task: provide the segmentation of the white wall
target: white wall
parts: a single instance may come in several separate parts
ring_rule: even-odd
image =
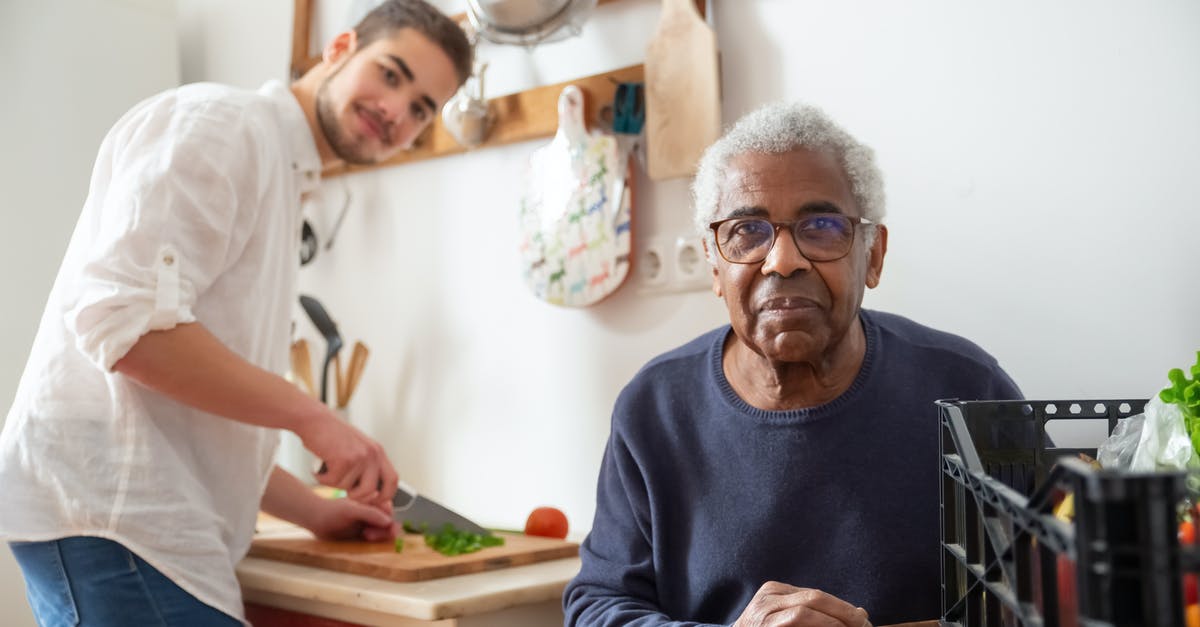
[[[85,196],[93,160],[102,137],[121,114],[141,98],[179,83],[174,0],[44,0],[37,2],[0,2],[0,83],[6,90],[0,101],[0,137],[4,137],[0,160],[0,191],[7,234],[0,255],[5,295],[0,327],[0,405],[6,415],[53,280]],[[0,605],[4,610],[3,624],[15,627],[35,624],[25,601],[23,581],[7,547],[0,549]]]
[[[1197,168],[1200,160],[1200,4],[1182,1],[1130,5],[1117,2],[992,3],[990,7],[928,1],[871,4],[868,12],[840,4],[760,2],[757,11],[723,12],[724,24],[747,41],[768,42],[762,46],[725,45],[726,101],[731,115],[774,97],[811,98],[877,148],[888,183],[892,245],[882,285],[868,302],[967,335],[996,353],[1030,397],[1146,396],[1165,379],[1167,367],[1191,365],[1200,342],[1200,299],[1182,286],[1196,227]]]
[[[174,0],[178,5],[178,28],[181,83],[215,81],[246,88],[256,88],[268,79],[287,80],[291,47],[293,2],[289,0],[256,0],[252,2],[237,0]]]
[[[983,7],[946,1],[832,3],[803,0],[717,0],[714,12],[722,53],[726,123],[768,99],[810,99],[876,149],[888,181],[891,244],[882,286],[867,296],[867,304],[966,335],[993,352],[1032,398],[1149,396],[1164,380],[1167,368],[1190,365],[1200,342],[1200,299],[1182,268],[1195,264],[1187,233],[1197,233],[1200,153],[1200,5],[1183,0],[1150,3],[1017,1]],[[708,293],[644,295],[630,285],[593,309],[567,310],[536,302],[520,282],[516,251],[517,182],[524,159],[539,141],[329,180],[324,207],[311,212],[325,234],[348,186],[353,201],[335,246],[301,272],[302,288],[325,302],[349,341],[362,339],[373,349],[361,390],[350,407],[353,419],[384,441],[406,480],[485,523],[516,528],[535,505],[554,504],[566,510],[577,535],[590,527],[595,479],[614,395],[644,361],[725,320],[720,302]],[[32,224],[4,250],[9,285],[17,285],[4,327],[0,398],[8,398],[82,195],[85,179],[43,170],[41,162],[90,164],[102,130],[96,131],[90,149],[29,160],[5,146],[4,190],[25,189],[6,210],[12,224]],[[292,2],[180,1],[183,80],[215,80],[247,86],[286,75]],[[530,58],[522,49],[480,50],[494,60],[488,79],[494,94],[637,63],[658,11],[654,0],[623,0],[599,8],[583,39],[538,48]],[[636,206],[638,238],[678,235],[688,227],[689,209],[684,181],[651,184],[642,177]],[[58,85],[45,78],[33,89],[13,89],[22,115],[13,125],[21,155],[38,153],[48,132],[24,128],[30,120],[72,125],[83,107],[49,98],[72,113],[40,119],[41,95]],[[50,72],[58,63],[44,46],[27,46],[5,72]],[[7,3],[0,24],[13,24],[8,12],[43,16],[49,12]],[[113,103],[102,128],[128,105]],[[301,319],[300,329],[320,348],[315,332]],[[445,1],[439,6],[456,13],[466,3]],[[47,203],[49,192],[67,197]]]

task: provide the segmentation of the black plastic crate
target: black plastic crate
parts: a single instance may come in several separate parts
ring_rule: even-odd
[[[1080,451],[1095,456],[1095,449],[1055,448],[1046,437],[1046,422],[1058,420],[1104,420],[1109,434],[1120,419],[1143,411],[1145,399],[1085,401],[937,401],[941,424],[942,514],[942,624],[975,627],[999,625],[1147,625],[1185,627],[1182,573],[1198,571],[1197,548],[1180,546],[1177,539],[1177,508],[1186,495],[1185,473],[1126,473],[1096,470],[1076,457]],[[1075,524],[1065,524],[1051,515],[1055,504],[1066,492],[1075,494]]]

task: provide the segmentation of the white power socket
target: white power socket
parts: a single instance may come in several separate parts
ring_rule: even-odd
[[[705,257],[702,240],[695,236],[685,237],[681,236],[676,239],[674,249],[674,286],[680,291],[703,290],[711,287],[712,277],[712,268]]]
[[[651,239],[647,241],[636,258],[636,274],[639,291],[661,291],[668,285],[670,272],[670,256],[660,241]]]
[[[637,291],[642,294],[671,293],[708,290],[712,281],[711,267],[705,257],[702,243],[699,237],[689,235],[674,238],[652,237],[641,242],[636,253]]]

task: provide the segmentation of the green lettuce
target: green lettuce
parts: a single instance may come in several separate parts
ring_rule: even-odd
[[[1187,377],[1182,369],[1176,368],[1169,371],[1168,376],[1171,385],[1160,391],[1159,397],[1163,402],[1177,405],[1184,414],[1185,426],[1194,449],[1200,454],[1200,351],[1197,351],[1197,363],[1190,368],[1191,379]]]

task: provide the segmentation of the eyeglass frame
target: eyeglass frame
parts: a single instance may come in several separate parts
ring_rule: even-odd
[[[822,263],[838,261],[846,257],[853,248],[854,237],[858,234],[858,225],[877,226],[881,223],[862,217],[847,216],[841,213],[821,212],[808,214],[788,222],[775,222],[762,217],[750,215],[732,216],[711,222],[707,225],[713,235],[713,243],[722,259],[729,263],[744,265],[761,263],[769,256],[779,238],[780,229],[786,228],[792,237],[793,244],[796,248],[798,253],[807,260],[814,263]],[[794,230],[795,225],[806,219],[810,219],[817,216],[833,216],[847,220],[851,225],[851,232],[850,243],[845,252],[836,258],[816,260],[811,258],[802,251]],[[767,223],[773,227],[773,234],[770,245],[761,258],[753,261],[733,261],[726,256],[720,244],[717,230],[722,224],[737,220],[755,220]]]

